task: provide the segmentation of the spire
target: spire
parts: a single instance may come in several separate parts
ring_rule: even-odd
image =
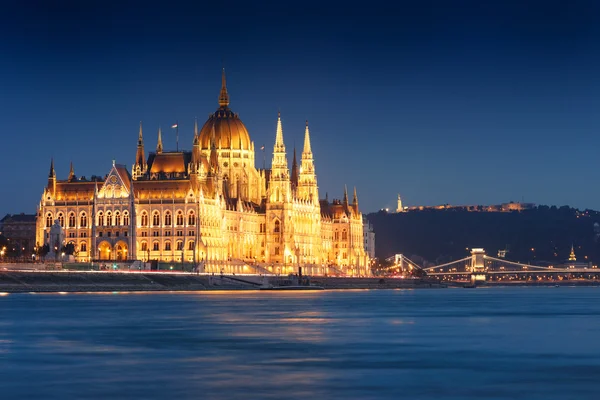
[[[55,178],[56,176],[54,166],[53,158],[52,156],[51,161],[49,176],[51,178]]]
[[[269,190],[271,193],[271,197],[270,201],[279,203],[289,201],[291,197],[291,186],[289,170],[289,165],[287,159],[285,145],[283,139],[283,133],[280,112],[278,114],[276,138],[273,150],[273,155],[271,167],[271,172],[269,178]]]
[[[312,153],[310,141],[310,136],[308,124],[308,121],[306,121],[305,134],[304,142],[304,146],[303,153]]]
[[[70,170],[68,180],[71,181],[75,179],[74,169],[72,160],[70,163]]]
[[[142,121],[140,121],[138,139],[137,149],[136,154],[135,163],[132,167],[132,176],[135,180],[146,172],[146,165],[144,149],[142,127]]]
[[[138,140],[138,146],[142,146],[143,144],[142,124],[142,121],[140,121],[139,131]]]
[[[344,193],[343,204],[347,206],[348,204],[348,198],[347,187],[345,184]]]
[[[276,134],[276,140],[274,146],[273,152],[272,169],[272,176],[277,176],[278,178],[282,178],[289,179],[288,160],[287,162],[286,151],[285,146],[283,138],[282,126],[280,113],[278,111],[278,116]]]
[[[194,137],[197,137],[198,135],[198,123],[197,118],[195,118],[194,127]]]
[[[357,206],[358,206],[358,200],[356,187],[354,187],[353,204]]]
[[[222,85],[219,97],[219,103],[220,107],[227,107],[229,104],[229,97],[226,86],[226,80],[225,71],[223,67],[222,72]]]
[[[279,110],[278,112],[278,116],[276,134],[276,139],[275,146],[276,148],[280,148],[284,147],[281,118]]]
[[[292,164],[291,179],[292,188],[294,188],[295,189],[298,185],[298,170],[296,154],[296,149],[294,146],[293,160]]]
[[[156,151],[157,155],[158,154],[162,153],[163,149],[163,147],[161,135],[161,129],[159,126],[158,133],[158,141]]]

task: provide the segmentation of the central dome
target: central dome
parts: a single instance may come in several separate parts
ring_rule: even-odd
[[[249,135],[245,126],[238,116],[225,106],[220,108],[213,114],[208,119],[200,131],[199,138],[201,149],[211,149],[211,139],[214,135],[215,147],[223,149],[250,150],[251,143]]]
[[[229,98],[226,87],[225,73],[223,69],[222,78],[222,86],[219,98],[219,102],[220,108],[213,114],[209,118],[203,126],[199,134],[199,143],[202,150],[211,149],[211,141],[214,133],[214,142],[216,147],[221,149],[244,150],[251,150],[251,141],[247,130],[245,126],[238,116],[229,109]]]

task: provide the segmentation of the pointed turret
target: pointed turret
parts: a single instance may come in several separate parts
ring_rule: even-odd
[[[285,146],[283,138],[282,125],[281,119],[280,112],[278,112],[278,116],[276,132],[276,140],[274,145],[272,165],[272,176],[279,178],[283,178],[287,179],[289,176],[288,164],[286,154]]]
[[[143,140],[142,125],[142,121],[140,121],[138,139],[136,155],[135,162],[132,168],[132,178],[136,179],[143,175],[146,171],[146,164],[144,148]]]
[[[138,146],[143,146],[143,138],[142,125],[142,121],[140,121],[139,127],[138,142]]]
[[[200,172],[201,158],[201,152],[199,139],[197,129],[197,120],[196,118],[194,129],[194,136],[190,169],[190,173],[194,174],[198,174]]]
[[[349,203],[347,190],[347,186],[345,185],[344,189],[344,193],[343,204],[346,206],[348,206]]]
[[[51,162],[50,169],[48,177],[48,184],[47,186],[50,191],[51,189],[53,196],[56,192],[56,175],[54,167],[54,163],[53,158],[51,158]]]
[[[309,153],[312,155],[311,145],[310,140],[310,136],[308,122],[306,119],[305,134],[304,141],[304,145],[303,154],[305,153]]]
[[[358,206],[358,200],[356,187],[354,187],[353,202],[352,204]]]
[[[212,174],[217,174],[219,167],[218,158],[218,154],[215,141],[215,134],[214,125],[213,125],[211,133],[211,137],[210,142],[211,150],[209,158],[209,162],[211,169]]]
[[[296,149],[294,146],[293,158],[291,176],[291,181],[292,189],[294,190],[297,188],[298,184],[298,170],[296,154]]]
[[[268,187],[271,192],[271,202],[276,203],[289,201],[291,193],[291,189],[289,172],[285,146],[283,139],[283,133],[280,113],[278,113],[277,127],[276,134],[276,138],[273,151],[273,155]]]
[[[51,178],[56,178],[56,176],[54,166],[53,158],[52,156],[51,161],[50,169],[48,177]]]
[[[73,163],[71,160],[70,165],[70,170],[68,180],[70,182],[74,181],[76,178],[74,171]]]
[[[222,72],[222,85],[219,97],[219,103],[220,107],[225,108],[229,105],[229,96],[227,91],[225,71],[223,67]]]
[[[319,200],[317,181],[315,171],[313,156],[311,148],[308,121],[306,121],[304,143],[304,148],[303,150],[299,175],[298,192],[298,197],[307,200],[312,201],[317,205]]]
[[[161,154],[163,150],[163,149],[161,129],[159,126],[158,133],[158,139],[156,151],[157,154]]]
[[[281,120],[281,115],[279,111],[278,112],[278,117],[276,130],[276,134],[275,149],[279,149],[279,150],[283,149],[285,152],[285,147],[283,139],[282,125]]]

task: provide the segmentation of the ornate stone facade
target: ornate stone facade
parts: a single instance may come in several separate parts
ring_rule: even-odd
[[[199,132],[195,123],[192,151],[163,152],[160,129],[156,151],[145,156],[142,126],[140,122],[135,162],[130,173],[124,165],[114,163],[106,177],[77,178],[72,167],[67,180],[57,180],[52,161],[47,185],[39,205],[36,233],[37,244],[47,243],[51,226],[56,219],[65,232],[65,242],[74,244],[78,261],[103,260],[134,260],[197,263],[205,272],[248,273],[297,273],[300,266],[306,274],[369,275],[368,259],[363,246],[363,223],[356,192],[351,203],[345,190],[343,200],[320,199],[307,122],[300,166],[296,161],[295,151],[290,173],[281,120],[278,115],[271,169],[256,169],[255,164],[255,149],[246,128],[237,115],[230,110],[224,72],[218,107]]]

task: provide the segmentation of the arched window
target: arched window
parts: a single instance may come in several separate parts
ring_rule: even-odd
[[[194,241],[189,241],[188,244],[188,249],[189,251],[193,251],[194,249],[194,245],[195,245]]]
[[[126,210],[123,214],[123,225],[128,226],[130,225],[129,214]]]
[[[141,244],[141,250],[142,252],[146,252],[147,250],[147,243],[146,241],[142,241]]]
[[[96,225],[100,226],[104,226],[104,217],[102,212],[99,212],[98,215],[98,224]]]
[[[49,228],[51,227],[53,223],[52,218],[52,214],[50,213],[48,213],[46,217],[46,227]]]
[[[75,215],[72,211],[69,215],[69,225],[68,223],[69,228],[74,228],[76,222]]]
[[[171,243],[170,241],[166,241],[164,245],[164,250],[167,251],[171,251]]]
[[[177,226],[182,226],[183,224],[183,215],[182,211],[178,211],[177,213],[176,222]]]
[[[345,229],[342,232],[342,240],[347,240],[347,233]]]
[[[183,250],[183,241],[177,241],[176,245],[177,247],[175,248],[179,251]]]
[[[60,226],[64,228],[65,226],[65,219],[63,213],[59,213],[58,216],[58,218]]]
[[[155,211],[153,214],[153,226],[155,226],[155,227],[160,225],[160,218],[159,213]]]
[[[194,226],[195,224],[195,215],[193,211],[190,211],[189,215],[188,216],[188,226]]]
[[[113,223],[112,218],[112,214],[109,210],[107,213],[106,211],[106,226],[111,226]]]
[[[148,214],[144,211],[141,216],[141,226],[146,227],[148,226]]]
[[[155,251],[159,251],[159,243],[158,241],[154,241],[153,244],[153,250]]]
[[[165,214],[165,226],[171,226],[172,222],[172,217],[171,212],[167,211]]]
[[[86,252],[87,250],[87,244],[84,242],[83,241],[80,245],[80,251],[82,252]]]
[[[120,226],[121,224],[121,216],[119,212],[117,211],[115,214],[115,224],[116,226]]]
[[[87,217],[86,213],[82,213],[80,216],[80,227],[82,228],[86,228],[87,226]]]
[[[274,225],[274,229],[273,232],[275,233],[279,233],[280,231],[280,221],[278,220],[276,220]]]

